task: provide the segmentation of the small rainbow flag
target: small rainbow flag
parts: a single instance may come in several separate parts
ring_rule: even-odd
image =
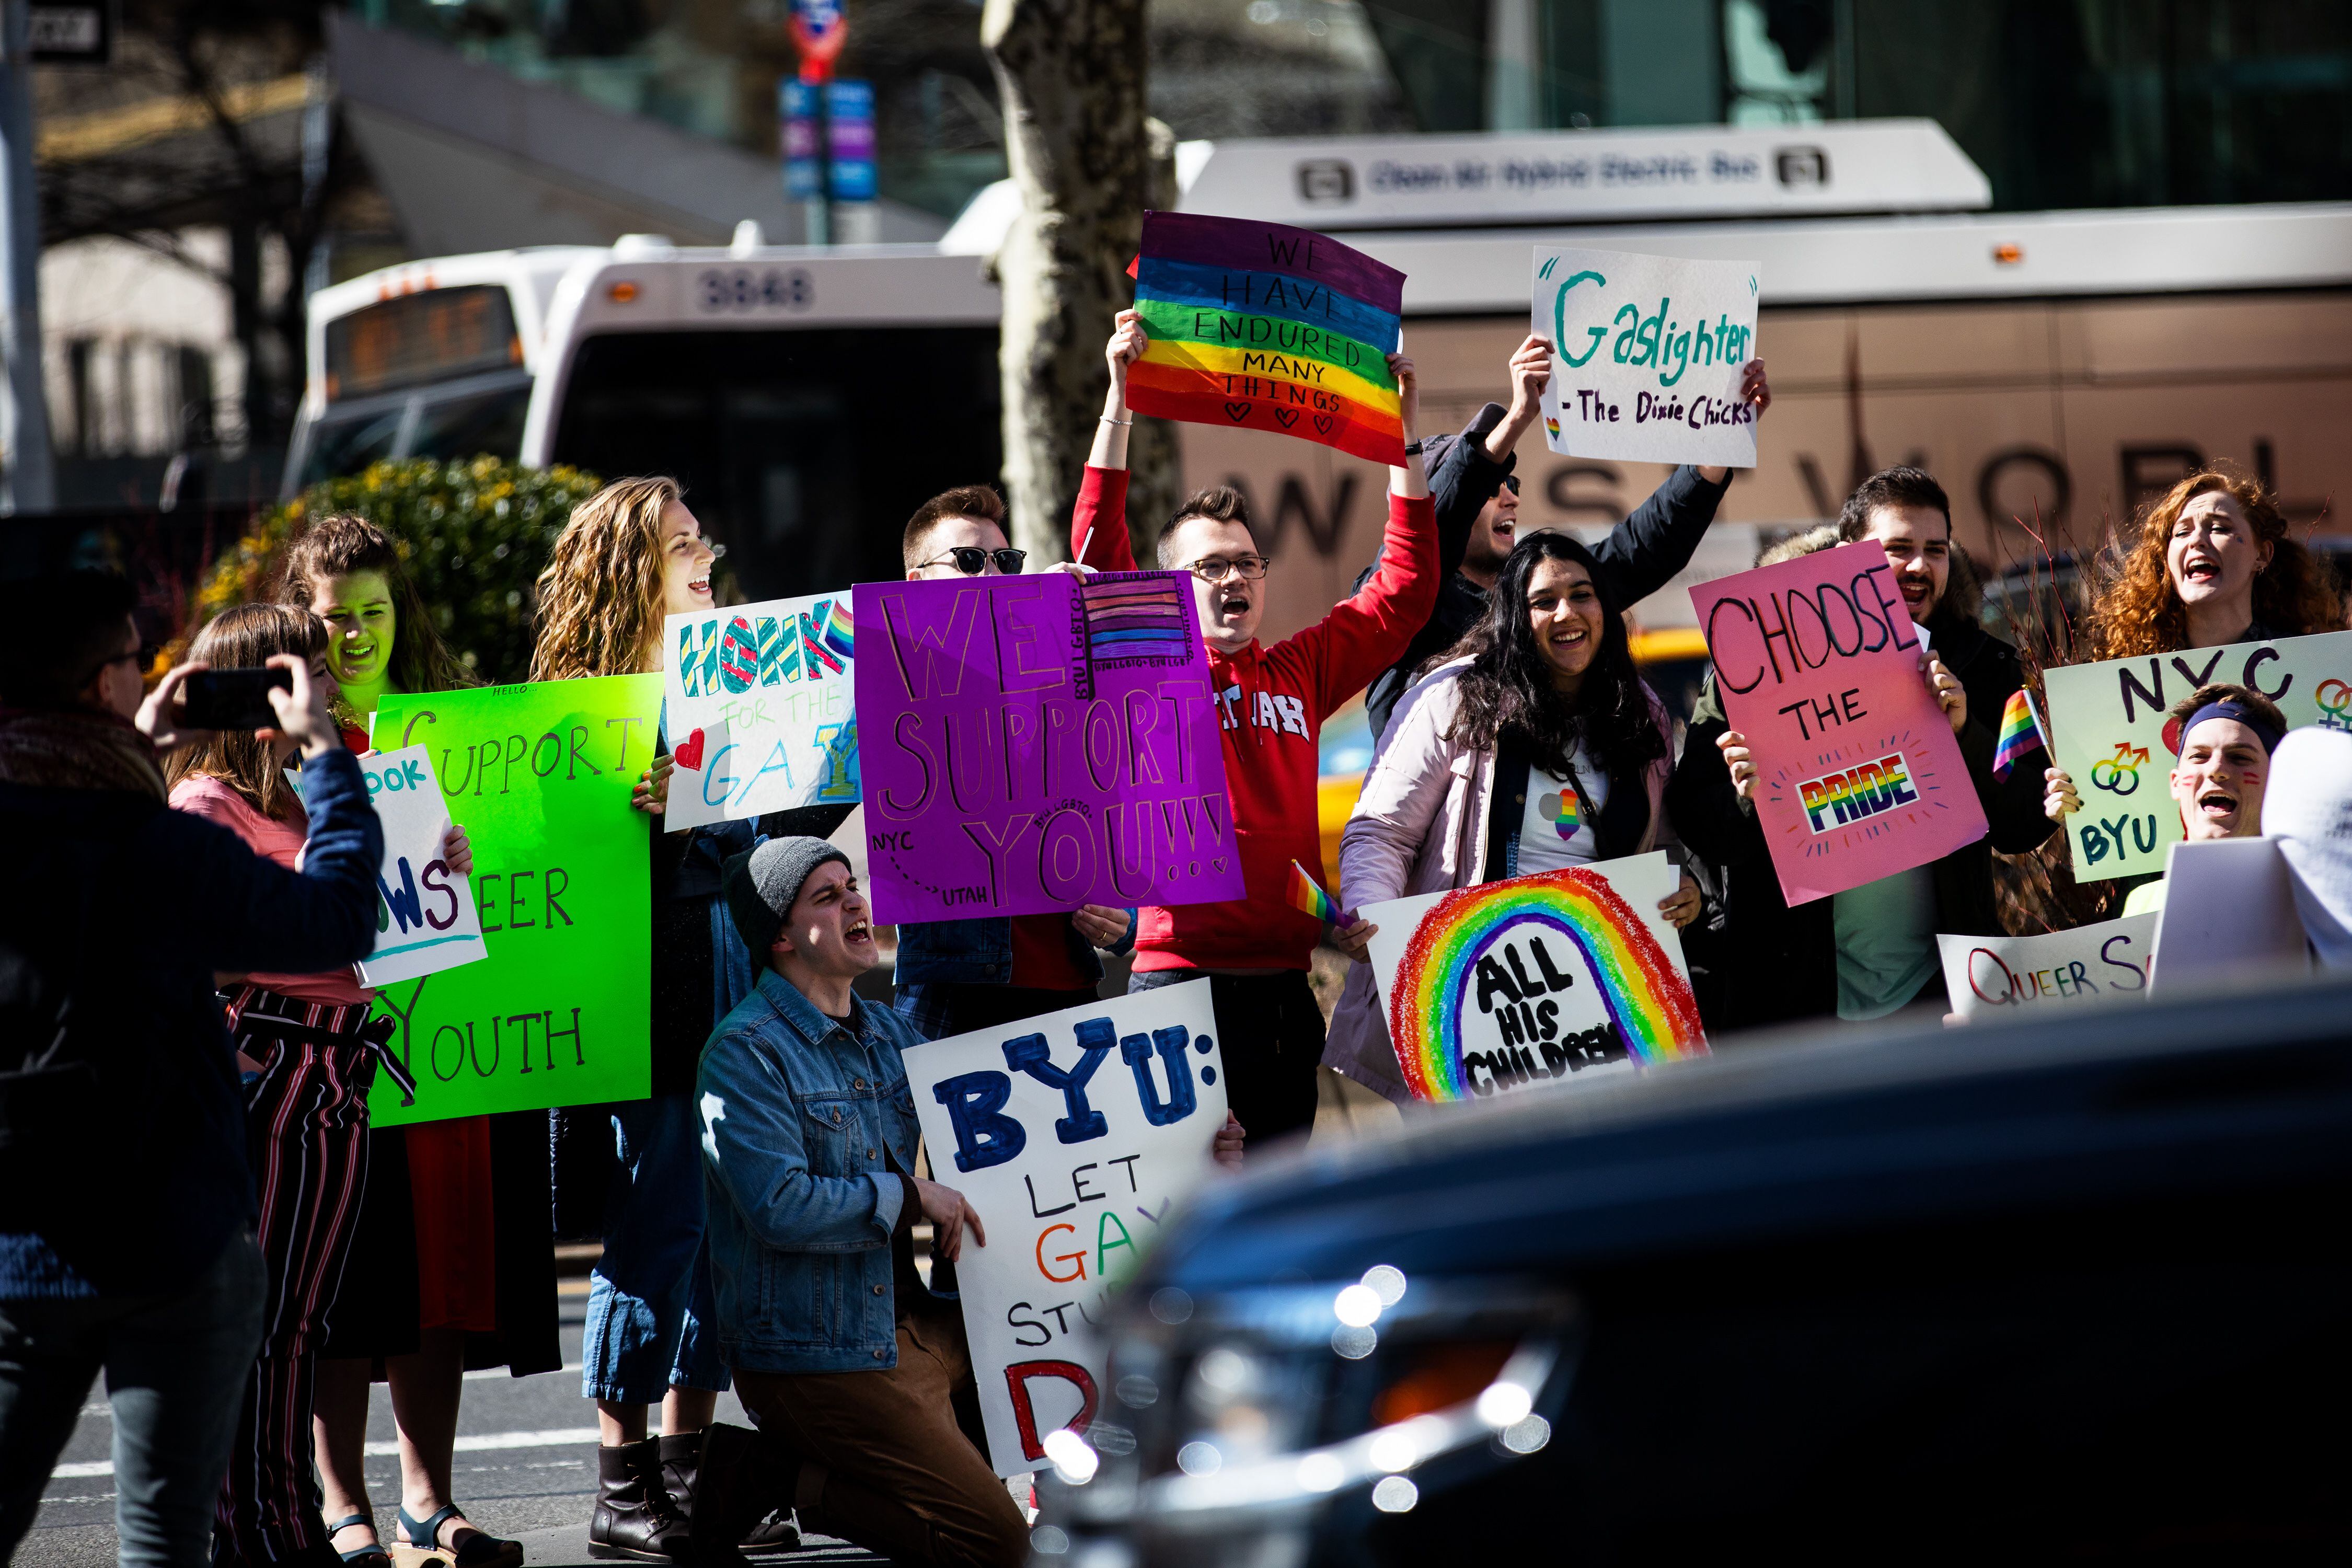
[[[1326,923],[1341,926],[1352,925],[1355,921],[1345,912],[1340,910],[1328,895],[1295,858],[1290,865],[1286,900],[1292,907]]]
[[[1235,426],[1304,437],[1377,463],[1404,464],[1400,391],[1385,358],[1399,346],[1403,273],[1313,231],[1253,220],[1157,212],[1145,214],[1134,300],[1150,339],[1128,377],[1133,412],[1211,426]]]
[[[2027,690],[2019,689],[2007,700],[2001,719],[1992,768],[1995,778],[2005,781],[2021,760],[2030,752],[2038,749],[2047,752],[2047,743]]]
[[[825,645],[844,658],[853,658],[855,651],[855,627],[851,611],[851,603],[845,596],[830,602],[830,616],[823,635]]]

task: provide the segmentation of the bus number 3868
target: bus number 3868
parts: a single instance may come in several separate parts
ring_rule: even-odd
[[[803,310],[813,303],[813,282],[807,272],[799,269],[709,268],[698,274],[698,307],[706,311],[734,311],[769,310]]]

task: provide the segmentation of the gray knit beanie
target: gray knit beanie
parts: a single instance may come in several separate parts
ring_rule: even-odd
[[[808,877],[828,860],[850,866],[847,856],[826,841],[810,837],[772,837],[748,852],[730,857],[722,868],[721,889],[735,924],[757,964],[763,965],[785,917]]]

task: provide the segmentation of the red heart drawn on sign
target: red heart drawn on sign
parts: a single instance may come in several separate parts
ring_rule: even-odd
[[[672,758],[677,767],[690,771],[699,771],[705,749],[705,731],[697,728],[688,738],[675,748]]]
[[[1236,402],[1229,401],[1223,404],[1224,410],[1232,421],[1238,423],[1245,417],[1251,405],[1247,401]]]
[[[1299,416],[1296,409],[1276,409],[1273,416],[1285,429],[1290,428],[1297,421]]]
[[[1327,414],[1318,414],[1313,417],[1313,423],[1318,432],[1327,437],[1331,434],[1335,424],[1334,416]]]

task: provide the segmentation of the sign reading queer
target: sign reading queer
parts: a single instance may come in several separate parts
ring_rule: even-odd
[[[404,1110],[389,1076],[380,1076],[370,1103],[374,1125],[645,1098],[650,1088],[650,820],[629,807],[632,786],[652,760],[662,678],[652,674],[525,684],[382,699],[373,733],[389,746],[426,748],[448,810],[465,822],[475,859],[472,885],[487,961],[383,990],[376,1008],[398,1022],[390,1044],[418,1083],[415,1106]]]
[[[1677,933],[1656,907],[1678,887],[1679,874],[1662,851],[1368,906],[1357,913],[1380,928],[1371,940],[1370,959],[1405,1082],[1418,1099],[1441,1101],[1488,1096],[1572,1075],[1602,1074],[1707,1051]]]
[[[1105,1293],[1127,1276],[1176,1203],[1210,1175],[1212,1140],[1227,1114],[1209,985],[1200,981],[1124,996],[912,1048],[903,1058],[936,1179],[962,1192],[988,1230],[990,1246],[965,1245],[955,1271],[992,1459],[1002,1476],[1034,1470],[1045,1457],[1042,1438],[1065,1426],[1085,1432],[1101,1405],[1107,1350],[1094,1331]]]
[[[669,831],[802,806],[858,801],[860,789],[852,689],[854,632],[848,598],[821,595],[667,617],[668,658],[664,675],[669,739],[675,766],[663,821]]]
[[[1973,1020],[2002,1016],[2000,1010],[2145,994],[2158,916],[2150,912],[2047,934],[2021,937],[1937,935],[1948,994],[1959,1017]]]
[[[1755,356],[1759,268],[1751,261],[1704,261],[1637,254],[1537,247],[1534,253],[1533,331],[1554,343],[1553,374],[1540,398],[1549,447],[1555,453],[1598,458],[1753,468],[1757,459],[1755,413],[1739,396],[1740,366]]]
[[[1072,575],[1055,574],[856,585],[854,597],[861,651],[856,666],[871,898],[881,923],[1053,912],[1089,902],[1112,906],[1177,905],[1244,897],[1217,724],[1190,586],[1179,573]]]
[[[1146,213],[1137,273],[1136,307],[1150,340],[1129,377],[1129,402],[1136,413],[1210,425],[1233,425],[1300,437],[1379,463],[1404,463],[1400,391],[1385,358],[1399,346],[1403,273],[1313,231],[1263,222],[1184,214]]]
[[[2168,781],[2174,755],[2165,735],[2168,710],[2204,684],[2238,684],[2264,694],[2279,706],[2291,729],[2318,724],[2352,729],[2352,630],[2046,669],[2044,687],[2056,764],[2072,775],[2082,805],[2066,821],[2075,876],[2082,879],[2113,879],[2164,870],[2168,846],[2185,836]]]
[[[1745,733],[1756,764],[1755,805],[1786,900],[1794,906],[1934,861],[1989,830],[1955,736],[1920,673],[1923,653],[1883,549],[1859,542],[1702,584],[1691,590],[1731,728]]]
[[[386,849],[378,876],[379,901],[375,947],[357,967],[362,983],[373,988],[458,967],[487,955],[469,879],[451,874],[440,853],[451,820],[424,744],[393,752],[370,753],[362,763],[371,799],[383,827]]]

